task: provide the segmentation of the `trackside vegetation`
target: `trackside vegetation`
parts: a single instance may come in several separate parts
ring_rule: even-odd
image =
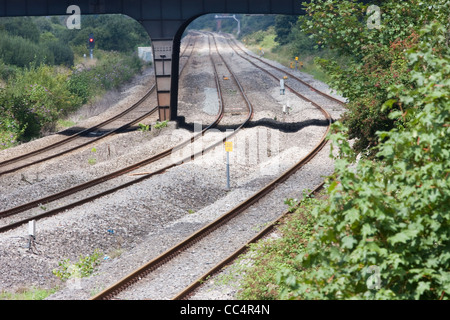
[[[252,262],[246,269],[241,283],[240,299],[425,299],[437,300],[450,298],[450,138],[450,101],[449,7],[447,1],[379,1],[382,14],[380,28],[367,30],[366,5],[353,1],[328,1],[316,0],[304,4],[307,14],[302,20],[302,29],[323,46],[332,46],[350,59],[345,67],[339,66],[336,61],[321,59],[318,62],[331,78],[331,85],[349,98],[348,111],[343,120],[335,123],[329,138],[334,153],[329,154],[335,159],[335,173],[327,178],[323,198],[312,207],[300,206],[295,213],[300,217],[281,229],[284,236],[261,247],[255,246],[249,254]],[[298,226],[296,238],[289,230]],[[357,142],[351,147],[349,140],[353,139]],[[296,239],[293,245],[288,239]]]
[[[144,31],[137,22],[124,16],[114,15],[106,17],[83,17],[81,30],[70,30],[65,27],[63,17],[34,17],[4,18],[0,19],[0,150],[25,142],[42,135],[43,131],[49,131],[57,121],[107,91],[118,87],[128,81],[142,69],[143,65],[136,53],[136,47],[140,45],[149,45],[149,40]],[[90,56],[85,44],[91,31],[96,37],[95,60],[91,61],[83,55]],[[127,37],[122,33],[127,31]]]

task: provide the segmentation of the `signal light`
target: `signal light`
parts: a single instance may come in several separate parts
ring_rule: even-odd
[[[94,49],[95,45],[95,40],[93,35],[92,32],[89,36],[88,44],[88,48],[90,49]]]

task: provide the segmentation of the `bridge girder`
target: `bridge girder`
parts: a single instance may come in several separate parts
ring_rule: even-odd
[[[72,5],[78,5],[82,15],[105,14],[124,14],[140,22],[151,38],[154,52],[154,61],[158,98],[158,104],[160,111],[160,120],[176,120],[178,103],[178,74],[181,37],[186,27],[199,16],[210,13],[259,14],[276,14],[299,15],[304,14],[301,0],[62,0],[0,0],[0,17],[23,16],[40,16],[67,15],[67,8]],[[160,54],[165,55],[163,59]]]

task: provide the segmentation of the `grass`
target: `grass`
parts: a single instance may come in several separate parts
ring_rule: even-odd
[[[263,57],[267,59],[275,61],[289,68],[295,60],[295,56],[291,53],[292,49],[287,45],[279,45],[275,40],[276,35],[273,29],[270,28],[265,31],[259,31],[254,35],[247,36],[242,40],[248,49],[256,54],[260,55],[262,50],[264,53]],[[329,80],[326,74],[314,63],[314,59],[318,55],[315,53],[306,53],[302,55],[299,55],[299,61],[303,62],[303,67],[298,70],[312,75],[315,79],[326,83]]]
[[[58,120],[56,125],[57,131],[59,131],[72,127],[76,125],[76,122],[69,120],[60,119]]]
[[[12,293],[8,292],[1,292],[0,295],[0,300],[43,300],[49,296],[57,291],[57,289],[50,289],[30,288],[32,289],[26,288],[20,288],[22,289],[17,289],[16,292]]]
[[[312,209],[320,203],[322,195],[319,197],[305,197],[300,206],[294,208],[293,212],[284,218],[278,227],[277,236],[263,240],[251,245],[248,252],[239,258],[237,262],[232,265],[228,273],[218,280],[217,283],[238,286],[237,300],[273,300],[278,299],[280,293],[283,288],[277,284],[277,275],[279,270],[283,268],[288,268],[292,270],[298,275],[301,271],[295,258],[303,252],[309,240],[313,234],[315,225],[313,216],[311,214]],[[292,208],[292,202],[290,208]]]

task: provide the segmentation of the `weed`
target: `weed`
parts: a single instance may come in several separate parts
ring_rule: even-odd
[[[7,291],[0,292],[0,300],[43,300],[49,296],[57,291],[57,289],[46,289],[34,288],[34,287],[30,289],[28,288],[23,288],[17,289],[15,293],[5,292]]]
[[[150,131],[150,125],[146,125],[141,123],[139,123],[139,128],[138,130],[142,132],[146,132]]]
[[[65,281],[71,278],[86,277],[90,276],[94,272],[96,267],[100,264],[100,257],[102,254],[99,250],[95,250],[93,254],[84,257],[80,257],[78,262],[72,264],[69,259],[64,259],[58,263],[58,268],[53,269],[53,274],[57,277],[64,281]]]
[[[158,121],[154,126],[154,128],[158,130],[164,128],[168,126],[168,121],[166,120],[167,121],[160,122]]]
[[[88,159],[88,163],[91,165],[95,165],[97,161],[96,158],[91,157]],[[91,149],[91,153],[96,153],[97,151],[95,147]]]

